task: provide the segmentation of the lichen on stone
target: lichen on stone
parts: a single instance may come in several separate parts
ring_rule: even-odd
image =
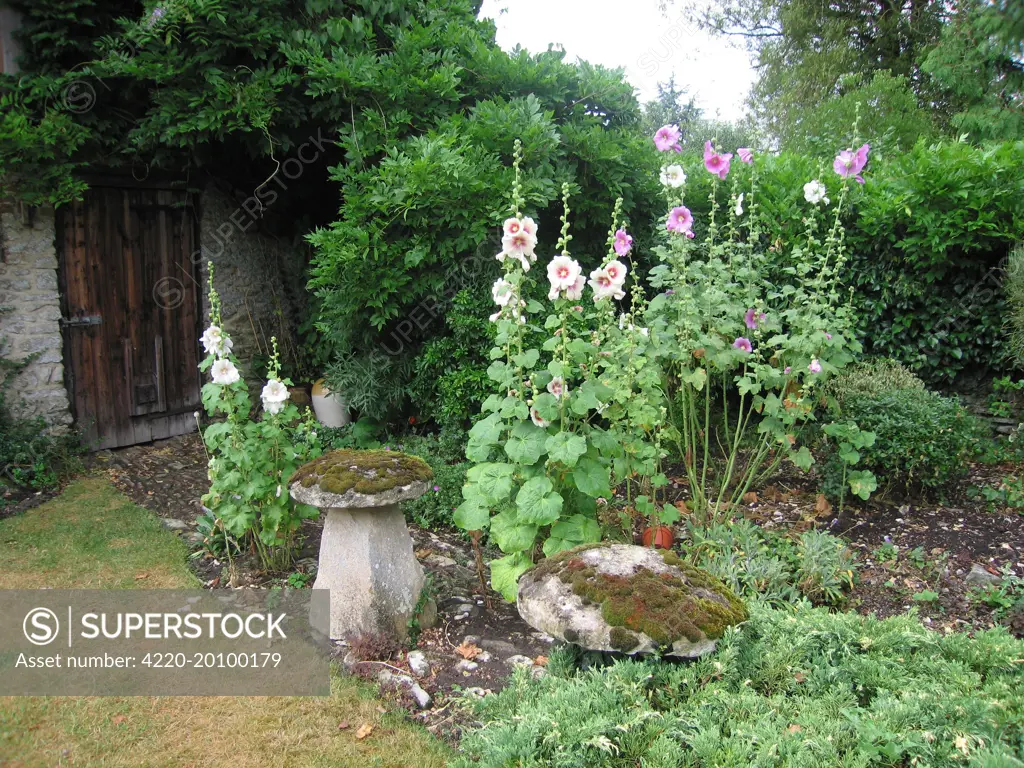
[[[600,606],[602,618],[612,629],[611,642],[613,647],[627,653],[641,643],[635,633],[645,634],[660,646],[667,647],[683,637],[693,644],[705,637],[712,640],[722,637],[726,628],[746,620],[748,614],[744,605],[725,584],[713,576],[687,563],[671,552],[660,552],[665,564],[681,572],[681,576],[671,572],[657,573],[641,565],[631,575],[614,575],[600,572],[579,555],[585,552],[608,544],[590,544],[557,554],[535,567],[535,579],[554,574],[563,584],[571,585],[573,593],[585,604]]]
[[[343,449],[330,452],[300,467],[294,474],[291,482],[307,488],[317,485],[324,492],[341,495],[351,490],[363,495],[374,495],[394,488],[407,486],[415,482],[427,482],[434,476],[429,466],[422,458],[394,451],[374,450],[351,450]]]

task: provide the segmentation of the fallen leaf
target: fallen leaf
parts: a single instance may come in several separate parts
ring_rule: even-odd
[[[345,730],[349,728],[350,726],[349,722],[346,720],[342,720],[338,725],[338,730]]]
[[[547,666],[549,660],[547,656],[542,655],[538,655],[534,660],[534,664],[541,666]]]
[[[112,724],[115,726],[121,725],[123,723],[128,719],[125,715],[118,715],[112,719]]]
[[[806,679],[806,675],[799,671],[794,674],[794,680],[798,683],[803,683]]]
[[[465,642],[456,647],[454,651],[467,660],[471,660],[482,653],[482,649],[473,644],[468,644]]]
[[[373,731],[373,725],[367,723],[359,727],[355,733],[355,738],[358,740],[362,740],[368,737]]]
[[[818,494],[816,499],[815,508],[815,512],[819,515],[828,515],[832,510],[832,506],[824,494]]]
[[[148,578],[150,574],[143,572],[141,573],[136,574],[134,578],[137,580],[143,580]]]
[[[797,733],[802,732],[802,727],[797,724],[791,724],[787,729],[789,733]]]
[[[415,551],[414,555],[416,559],[421,560],[426,558],[433,554],[433,550],[429,548],[422,548]]]
[[[750,505],[758,503],[758,495],[755,491],[751,491],[744,494],[742,498],[742,503]]]

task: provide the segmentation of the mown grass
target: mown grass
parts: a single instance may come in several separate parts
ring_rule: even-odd
[[[43,766],[229,766],[243,768],[270,766],[380,768],[445,766],[448,750],[423,729],[386,710],[366,685],[345,676],[334,676],[331,697],[0,697],[0,765],[11,768]],[[122,496],[103,478],[93,477],[74,482],[58,498],[23,515],[0,521],[0,588],[192,588],[200,586],[188,567],[185,543],[164,528],[154,516]],[[355,734],[366,723],[374,729],[361,740]]]

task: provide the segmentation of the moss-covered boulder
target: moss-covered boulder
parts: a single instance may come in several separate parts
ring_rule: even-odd
[[[746,607],[721,581],[666,551],[632,545],[607,543],[580,547],[555,555],[523,574],[518,584],[517,610],[526,622],[537,629],[590,650],[642,654],[658,650],[666,656],[695,657],[711,651],[726,629],[747,619]]]
[[[394,451],[376,450],[335,450],[300,467],[292,476],[290,490],[292,497],[299,502],[322,508],[360,508],[385,507],[423,495],[428,489],[433,476],[429,465],[418,457]]]

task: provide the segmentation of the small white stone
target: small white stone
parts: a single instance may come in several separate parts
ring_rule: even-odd
[[[458,662],[455,666],[456,671],[464,673],[471,673],[479,668],[479,664],[469,660],[463,659]]]
[[[431,670],[430,665],[426,658],[425,654],[421,651],[410,651],[407,656],[407,660],[410,668],[414,675],[418,677],[424,677],[429,675]]]
[[[533,660],[525,655],[517,654],[506,659],[506,664],[513,667],[526,666],[533,666]]]
[[[492,655],[488,651],[484,651],[476,655],[475,659],[477,662],[484,663],[491,661]]]

